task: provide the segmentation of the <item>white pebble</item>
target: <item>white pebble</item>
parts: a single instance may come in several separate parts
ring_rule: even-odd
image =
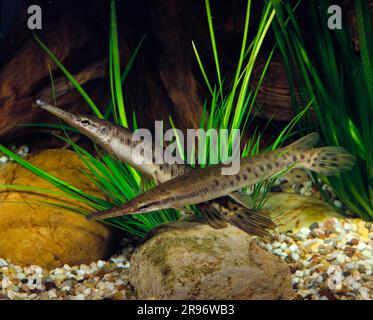
[[[342,264],[345,263],[345,255],[341,253],[338,253],[336,258],[338,262],[338,263]]]
[[[6,156],[2,156],[1,158],[0,156],[0,164],[4,164],[4,163],[8,162],[8,158]]]
[[[295,274],[293,274],[297,277],[301,278],[303,276],[303,272],[300,270],[296,270]]]
[[[283,254],[282,250],[278,248],[277,248],[273,250],[273,254],[280,256],[284,255]]]
[[[105,266],[105,261],[99,260],[97,263],[97,267],[101,269],[102,268]]]
[[[309,228],[301,228],[299,231],[300,233],[306,236],[310,234],[310,232],[311,232]]]
[[[8,265],[7,261],[3,259],[0,259],[0,268],[5,267],[9,266]]]
[[[293,245],[289,246],[289,249],[293,252],[298,251],[298,246],[295,244],[291,244]]]
[[[296,261],[298,261],[300,258],[299,254],[294,252],[291,254],[292,259]]]
[[[367,250],[363,250],[362,253],[362,255],[368,258],[372,257],[372,251],[365,249]]]

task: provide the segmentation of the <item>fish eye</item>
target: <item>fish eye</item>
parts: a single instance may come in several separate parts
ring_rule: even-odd
[[[100,131],[101,129],[101,132],[105,133],[107,131],[107,127],[103,126],[104,127],[101,127]]]
[[[91,124],[91,122],[89,120],[85,119],[84,119],[80,121],[81,124],[85,126],[87,126]]]
[[[150,204],[142,204],[141,206],[140,204],[140,209],[146,209],[150,207],[152,205]]]

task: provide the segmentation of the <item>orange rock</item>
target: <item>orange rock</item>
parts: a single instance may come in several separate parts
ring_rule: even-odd
[[[38,200],[47,200],[72,205],[84,205],[63,197],[49,196],[32,193],[9,191],[0,189],[0,257],[8,259],[15,263],[22,265],[28,265],[35,264],[48,269],[68,264],[73,265],[87,263],[104,258],[110,253],[112,246],[112,231],[103,224],[86,220],[83,216],[60,208],[44,206],[34,203]],[[94,185],[81,171],[84,166],[79,158],[74,152],[66,150],[47,150],[31,156],[27,159],[34,165],[90,194],[103,197]],[[15,163],[8,163],[0,167],[0,184],[10,184],[43,188],[57,191],[58,189],[43,179],[36,176],[26,169]]]

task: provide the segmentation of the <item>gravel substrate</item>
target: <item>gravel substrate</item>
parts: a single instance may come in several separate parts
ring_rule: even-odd
[[[29,153],[29,147],[25,145],[20,146],[18,147],[14,145],[13,145],[9,147],[10,150],[18,154],[19,156],[24,157],[28,155]],[[0,165],[9,162],[13,162],[13,160],[9,158],[5,155],[1,153],[0,154]]]
[[[0,299],[21,300],[99,300],[106,299],[123,300],[135,298],[128,280],[128,276],[130,265],[129,260],[133,249],[132,245],[126,245],[120,254],[113,256],[109,261],[99,261],[86,265],[75,266],[71,267],[67,265],[49,271],[45,270],[38,266],[32,266],[24,268],[12,264],[8,261],[0,259]]]
[[[259,242],[263,248],[283,258],[290,266],[292,274],[292,283],[296,295],[295,299],[336,300],[373,300],[373,224],[357,219],[339,219],[333,218],[319,224],[315,223],[308,228],[303,228],[295,233],[278,234],[275,241],[271,243]]]

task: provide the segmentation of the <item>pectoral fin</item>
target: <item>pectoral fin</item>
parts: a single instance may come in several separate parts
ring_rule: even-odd
[[[245,192],[240,191],[236,191],[229,194],[228,196],[237,203],[240,204],[245,207],[250,209],[251,208],[253,207],[253,202],[250,196],[250,195]]]
[[[198,207],[205,222],[211,226],[212,228],[217,229],[225,228],[227,226],[227,222],[224,217],[219,210],[214,207],[209,203],[203,203],[198,205]]]

